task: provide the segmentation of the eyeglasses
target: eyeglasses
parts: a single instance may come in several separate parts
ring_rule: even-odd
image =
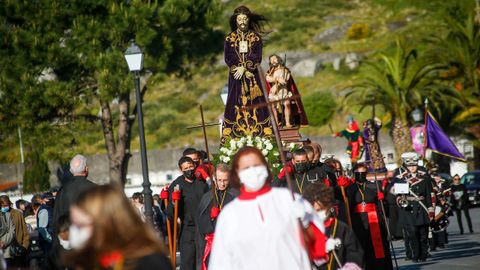
[[[229,179],[218,179],[215,181],[222,183],[228,183],[229,181]]]

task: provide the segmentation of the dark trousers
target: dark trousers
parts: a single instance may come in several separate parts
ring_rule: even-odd
[[[388,206],[389,210],[389,226],[391,237],[395,239],[399,239],[403,237],[402,231],[402,227],[399,223],[399,219],[398,214],[399,210],[398,206],[393,204],[389,204]]]
[[[463,209],[455,209],[455,214],[457,218],[458,224],[460,229],[460,233],[463,234],[464,231],[462,221],[461,214],[461,210],[463,210],[464,214],[466,218],[468,227],[470,232],[474,232],[473,231],[471,220],[469,213],[469,209],[468,207],[464,207]]]
[[[404,225],[402,230],[403,234],[404,244],[405,246],[406,258],[411,259],[412,259],[413,255],[412,253],[412,249],[410,244],[410,240],[408,228],[406,225]]]
[[[433,232],[432,238],[430,240],[430,250],[434,250],[438,247],[443,248],[446,243],[446,232],[444,229],[443,231]]]
[[[183,228],[181,233],[179,241],[180,261],[180,270],[195,270],[196,262],[196,254],[195,231],[195,227],[189,228]]]
[[[409,253],[411,254],[411,258],[415,260],[421,259],[423,260],[427,258],[428,250],[428,225],[421,225],[417,226],[413,225],[406,225],[406,236],[405,243],[406,247],[407,251],[407,258]]]

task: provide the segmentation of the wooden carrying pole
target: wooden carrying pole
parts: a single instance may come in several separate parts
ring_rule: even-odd
[[[169,252],[171,260],[173,257],[172,253],[173,255],[172,249],[173,251],[172,243],[172,239],[171,230],[170,221],[168,217],[168,215],[166,218],[167,232],[169,247]],[[164,198],[165,209],[167,209],[168,205],[168,198],[166,198],[165,200]]]
[[[284,168],[286,165],[286,158],[282,148],[282,143],[279,132],[277,123],[275,117],[273,117],[274,113],[273,112],[272,105],[267,105],[268,110],[272,125],[278,149],[280,154],[281,162]],[[259,75],[262,88],[263,94],[267,103],[268,104],[268,95],[266,85],[261,66],[258,66],[257,70]],[[285,173],[286,177],[287,185],[291,193],[293,200],[295,200],[291,177],[288,173]]]
[[[207,159],[210,163],[210,154],[209,150],[207,137],[206,133],[206,129],[204,117],[203,108],[201,104],[199,107],[201,116],[202,126],[204,138],[205,147],[207,155]]]
[[[175,204],[174,213],[174,224],[173,243],[173,247],[172,252],[173,250],[172,263],[173,267],[176,268],[176,260],[177,242],[178,224],[177,219],[178,221],[178,205],[179,201],[178,200]]]

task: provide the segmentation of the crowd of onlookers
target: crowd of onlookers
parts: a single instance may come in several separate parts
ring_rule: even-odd
[[[40,238],[44,239],[51,238],[51,226],[49,226],[58,188],[53,188],[48,192],[33,195],[31,201],[27,201],[22,199],[15,201],[15,206],[11,201],[8,195],[0,195],[1,214],[0,212],[0,230],[1,266],[8,264],[9,268],[17,269],[14,267],[34,269],[45,258],[42,249],[43,242]]]

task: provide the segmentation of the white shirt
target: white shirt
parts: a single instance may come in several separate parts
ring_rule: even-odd
[[[221,212],[217,222],[212,251],[209,263],[208,270],[271,270],[311,270],[311,265],[308,255],[305,250],[301,236],[302,232],[295,214],[296,210],[290,191],[282,188],[274,188],[268,192],[249,200],[237,198],[226,206]],[[314,217],[314,210],[308,202],[301,200],[309,217]]]

